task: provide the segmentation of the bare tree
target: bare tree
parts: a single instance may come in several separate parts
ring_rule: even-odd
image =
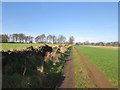
[[[56,44],[57,42],[57,38],[54,34],[52,37],[53,41],[53,44]]]
[[[61,41],[59,37],[57,39],[57,44],[61,44]]]
[[[69,43],[72,44],[73,44],[75,39],[73,38],[75,37],[71,36],[69,38]]]
[[[29,43],[32,43],[33,42],[33,38],[35,37],[29,36]]]
[[[29,40],[29,36],[25,36],[25,42],[26,44]]]
[[[35,42],[38,43],[39,41],[39,36],[38,36],[35,38]]]
[[[33,42],[33,37],[31,36],[26,36],[25,38],[25,42],[28,43],[28,42],[31,43]]]
[[[2,34],[1,36],[0,34],[0,38],[1,42],[8,42],[9,38],[10,37],[6,34]]]
[[[13,42],[17,42],[18,40],[18,34],[16,33],[14,34],[12,34]]]
[[[9,37],[9,38],[11,42],[15,42],[15,38],[13,34],[12,33]]]
[[[45,34],[41,34],[43,35],[39,35],[35,38],[35,42],[39,43],[37,42],[42,43],[43,43],[45,39]]]
[[[22,41],[23,43],[25,39],[25,35],[21,33],[19,34],[18,35],[20,44]]]
[[[84,44],[85,45],[89,45],[90,44],[89,41],[85,41]]]
[[[40,35],[40,40],[43,44],[45,38],[45,34],[41,34],[43,35]]]
[[[48,35],[47,38],[47,42],[50,43],[51,43],[53,37],[51,36],[53,35]]]
[[[64,44],[66,40],[66,37],[62,35],[59,35],[58,40],[59,45],[60,44]]]

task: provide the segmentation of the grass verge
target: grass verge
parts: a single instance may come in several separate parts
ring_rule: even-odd
[[[72,56],[74,68],[75,78],[75,88],[94,88],[95,86],[92,82],[89,76],[88,77],[88,73],[80,59],[80,58],[75,49],[73,48],[72,54],[73,52]]]

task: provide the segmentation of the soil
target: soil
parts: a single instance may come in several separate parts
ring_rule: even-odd
[[[91,79],[97,88],[113,88],[113,86],[111,84],[106,78],[101,71],[96,68],[89,60],[89,59],[84,56],[81,52],[76,49],[76,50],[80,57],[84,65],[88,72],[90,77],[91,77]]]
[[[66,62],[65,67],[64,67],[63,76],[64,76],[64,80],[62,81],[62,83],[59,88],[76,88],[74,86],[75,85],[75,81],[74,81],[75,80],[74,77],[76,77],[74,76],[74,71],[73,71],[73,62],[72,63],[71,54],[70,54],[69,60]],[[72,53],[72,52],[71,52]]]

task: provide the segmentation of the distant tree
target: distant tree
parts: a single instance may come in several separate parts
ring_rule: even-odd
[[[117,42],[113,42],[114,46],[119,46],[119,42],[115,41]]]
[[[50,43],[51,43],[53,37],[51,36],[53,35],[48,35],[47,38],[47,42]]]
[[[22,41],[23,43],[25,39],[25,35],[21,33],[19,34],[18,35],[20,44]]]
[[[91,45],[95,45],[95,43],[91,43]]]
[[[29,40],[29,36],[25,36],[25,42],[26,44]]]
[[[102,42],[97,43],[100,45],[98,46],[104,46],[104,43]]]
[[[35,42],[39,43],[43,43],[45,39],[45,34],[41,34],[43,35],[39,35],[35,38]]]
[[[89,45],[90,44],[89,41],[85,41],[84,44],[85,45]]]
[[[75,39],[73,38],[75,37],[71,36],[69,38],[69,43],[72,44],[73,44]]]
[[[32,42],[33,42],[33,37],[31,36],[25,36],[25,43]]]
[[[74,44],[76,45],[80,45],[78,41],[77,43]]]
[[[57,39],[57,44],[61,44],[61,41],[59,37]]]
[[[17,42],[18,36],[19,35],[15,33],[15,34],[10,35],[10,37],[12,40],[12,42]]]
[[[66,37],[65,36],[61,36],[62,42],[63,45],[66,41]]]
[[[110,46],[110,44],[112,43],[108,42],[107,41],[106,46]]]
[[[45,38],[45,34],[40,35],[40,39],[39,37],[40,41],[41,42],[43,43]]]
[[[15,39],[12,33],[10,36],[9,34],[9,39],[11,42],[15,42]]]
[[[66,41],[66,37],[62,35],[59,35],[58,39],[57,40],[58,44],[64,44]]]
[[[52,37],[53,41],[53,44],[56,44],[57,42],[57,38],[54,34]]]
[[[10,37],[6,34],[2,34],[1,36],[0,34],[0,38],[1,42],[8,42],[9,38]]]
[[[38,36],[35,38],[35,42],[38,43],[39,41],[39,36]]]
[[[35,37],[29,36],[29,43],[32,43],[33,42],[33,38]]]

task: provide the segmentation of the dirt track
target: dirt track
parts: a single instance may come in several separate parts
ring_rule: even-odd
[[[64,70],[63,74],[64,72],[63,76],[65,77],[60,87],[58,88],[76,88],[74,87],[75,83],[74,79],[75,81],[74,77],[73,64],[71,57],[71,54],[69,58],[69,59],[65,65]]]
[[[117,90],[117,89],[113,87],[111,83],[107,80],[103,73],[94,66],[89,60],[90,59],[88,59],[79,51],[75,48],[75,49],[77,52],[77,53],[80,57],[80,59],[83,63],[85,67],[88,72],[89,76],[91,79],[96,88],[107,88],[111,88],[111,90]],[[71,56],[69,60],[65,65],[64,69],[64,73],[63,77],[64,75],[64,81],[63,79],[61,86],[60,84],[59,88],[75,88],[75,81],[74,68],[73,70],[74,66],[73,68],[73,62],[71,58]],[[105,90],[107,89],[103,89]]]
[[[91,77],[91,79],[97,88],[113,88],[113,87],[109,81],[108,83],[108,81],[105,77],[101,71],[100,71],[92,64],[90,62],[81,52],[76,49],[76,50],[80,57],[82,61],[88,72],[90,77]]]

